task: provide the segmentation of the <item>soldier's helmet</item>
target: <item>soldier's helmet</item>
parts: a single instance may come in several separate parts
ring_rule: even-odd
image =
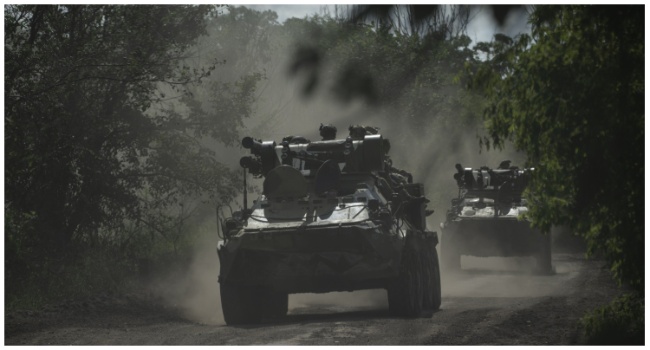
[[[321,123],[319,130],[323,141],[328,140],[333,140],[336,138],[337,128],[331,124],[324,125]]]
[[[378,128],[368,126],[358,125],[351,125],[348,130],[349,130],[349,136],[354,140],[363,140],[366,134],[367,135],[373,135],[378,133]]]

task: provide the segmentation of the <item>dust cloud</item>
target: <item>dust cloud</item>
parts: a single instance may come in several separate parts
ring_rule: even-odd
[[[463,256],[461,262],[463,271],[452,273],[441,271],[442,300],[442,307],[448,306],[451,298],[530,298],[565,295],[566,291],[557,282],[557,275],[564,280],[578,273],[579,268],[565,261],[560,267],[555,269],[555,274],[543,275],[532,273],[534,262],[532,258],[524,257],[480,257]]]
[[[575,236],[565,227],[553,227],[550,233],[552,240],[552,252],[557,260],[552,265],[553,272],[549,274],[538,274],[535,258],[531,256],[513,257],[492,256],[492,257],[461,256],[461,271],[449,271],[445,266],[441,264],[441,279],[443,307],[447,298],[479,298],[526,298],[564,295],[566,291],[562,285],[554,282],[558,277],[564,279],[574,276],[578,273],[579,269],[575,262],[568,261],[560,256],[577,256],[584,255],[586,251],[586,246],[581,238]],[[438,254],[444,247],[438,246]]]
[[[219,263],[217,251],[218,238],[215,231],[213,235],[205,234],[196,241],[194,251],[188,265],[181,267],[174,271],[169,271],[161,277],[153,278],[149,286],[152,293],[163,301],[165,305],[179,316],[197,323],[212,325],[220,325],[225,324],[222,314],[218,279],[219,273]]]

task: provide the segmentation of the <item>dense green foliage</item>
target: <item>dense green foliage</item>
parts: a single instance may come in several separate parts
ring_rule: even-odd
[[[123,258],[139,248],[155,246],[155,236],[177,249],[188,220],[199,208],[201,201],[229,201],[236,193],[234,182],[240,173],[220,163],[214,151],[200,142],[206,138],[227,144],[235,143],[242,120],[251,114],[251,101],[259,75],[250,74],[233,83],[217,84],[207,78],[222,61],[217,55],[206,62],[195,62],[193,48],[200,36],[206,34],[206,23],[216,15],[218,8],[211,6],[53,6],[7,5],[5,11],[5,254],[9,296],[18,295],[23,281],[47,279],[87,256],[93,246],[104,245]],[[195,92],[201,88],[209,91],[212,105],[208,114],[201,108]],[[149,236],[153,239],[140,244],[136,242]]]
[[[585,239],[590,253],[605,257],[617,281],[632,288],[642,299],[645,283],[644,204],[644,85],[644,16],[642,6],[540,6],[531,13],[532,35],[522,35],[512,40],[507,38],[477,47],[488,55],[489,61],[470,67],[471,85],[485,91],[489,102],[485,114],[489,135],[483,139],[487,146],[501,147],[505,140],[513,140],[517,148],[526,152],[530,166],[536,167],[535,176],[527,194],[534,204],[529,214],[535,224],[548,232],[552,225],[566,225]],[[586,321],[588,331],[597,334],[601,331],[609,333],[631,326],[630,331],[643,331],[643,311],[643,301],[630,302],[626,299],[597,312]],[[643,341],[642,335],[618,332],[620,337],[629,336],[627,341]]]
[[[489,99],[489,105],[485,112],[490,135],[485,138],[486,145],[501,146],[505,140],[512,139],[517,147],[527,152],[529,164],[538,168],[529,192],[534,204],[529,215],[538,226],[548,231],[553,224],[566,224],[585,237],[591,252],[603,254],[610,261],[615,277],[642,292],[644,285],[644,66],[643,14],[638,7],[560,6],[537,8],[530,17],[533,27],[532,36],[524,35],[504,45],[492,45],[492,60],[473,71],[474,83],[484,87]]]

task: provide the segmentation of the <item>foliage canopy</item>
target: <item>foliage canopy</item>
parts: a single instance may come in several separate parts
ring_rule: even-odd
[[[501,147],[506,140],[513,140],[516,147],[527,153],[529,165],[536,167],[534,180],[528,192],[535,205],[529,213],[535,224],[546,231],[556,224],[567,225],[586,239],[590,253],[601,254],[607,258],[616,279],[641,291],[644,287],[644,9],[634,6],[539,6],[531,13],[532,35],[522,35],[514,40],[502,40],[478,47],[489,54],[490,60],[468,67],[470,86],[484,91],[489,101],[485,114],[489,135],[483,139],[487,147]]]
[[[146,231],[168,235],[181,229],[183,223],[197,207],[189,208],[186,199],[227,202],[236,195],[235,181],[239,174],[220,163],[214,151],[203,142],[206,138],[225,144],[234,144],[243,120],[251,114],[251,101],[259,75],[251,74],[225,84],[208,79],[216,67],[225,63],[214,55],[208,62],[197,62],[194,49],[198,38],[206,34],[206,24],[216,17],[219,6],[114,6],[5,5],[5,237],[9,279],[46,267],[51,259],[61,260],[74,255],[74,243],[112,240],[118,252],[135,239],[133,232]],[[210,103],[205,105],[197,98],[199,87],[210,91]]]

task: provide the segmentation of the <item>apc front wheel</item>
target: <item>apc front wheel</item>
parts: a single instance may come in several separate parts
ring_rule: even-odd
[[[399,276],[391,285],[388,289],[389,311],[393,316],[408,317],[419,317],[423,310],[423,294],[422,271],[422,264],[419,260],[419,256],[414,248],[406,248],[403,254]]]
[[[259,311],[254,308],[254,292],[249,288],[233,286],[221,283],[220,286],[222,311],[226,325],[234,325],[252,323],[259,320]]]

